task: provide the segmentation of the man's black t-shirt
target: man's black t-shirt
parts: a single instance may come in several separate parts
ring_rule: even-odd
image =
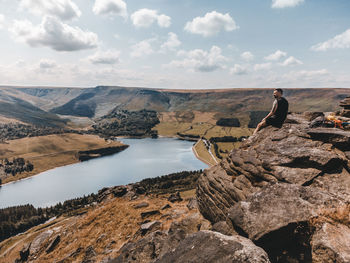
[[[288,111],[288,107],[289,105],[287,100],[283,97],[281,97],[281,98],[275,101],[273,106],[274,108],[276,103],[277,104],[277,108],[274,114],[270,117],[266,119],[266,121],[267,125],[271,125],[280,128],[284,122],[286,118]]]
[[[282,97],[278,100],[277,101],[277,109],[274,115],[276,119],[282,123],[285,121],[288,111],[288,107],[289,105],[287,100],[283,97]]]

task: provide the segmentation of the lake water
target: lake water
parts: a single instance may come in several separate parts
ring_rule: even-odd
[[[153,139],[147,138],[145,139],[123,139],[122,142],[131,146],[123,151],[114,155],[91,160],[81,163],[56,168],[42,173],[36,176],[0,187],[0,208],[17,205],[32,204],[36,207],[44,207],[52,205],[66,200],[96,192],[104,187],[123,185],[139,181],[145,178],[149,178],[187,170],[197,170],[209,167],[197,159],[192,151],[192,142],[184,141],[171,138],[165,138]]]

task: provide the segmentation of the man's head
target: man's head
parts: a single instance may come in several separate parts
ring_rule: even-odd
[[[283,90],[279,88],[275,88],[277,89],[274,89],[273,95],[275,98],[279,98],[282,97],[283,93]]]

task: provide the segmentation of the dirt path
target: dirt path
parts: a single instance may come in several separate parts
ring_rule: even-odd
[[[194,146],[192,148],[193,153],[195,154],[196,158],[208,165],[210,167],[214,166],[213,165],[213,164],[208,162],[208,161],[201,157],[199,155],[196,149],[196,147],[201,140],[198,140]],[[217,162],[214,158],[213,160],[217,163]],[[212,154],[211,155],[212,157]]]

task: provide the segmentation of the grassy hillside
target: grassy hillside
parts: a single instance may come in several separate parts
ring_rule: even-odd
[[[18,174],[16,176],[8,175],[0,176],[3,183],[17,180],[60,166],[66,165],[79,162],[77,155],[78,151],[82,151],[122,145],[120,142],[114,141],[107,141],[95,135],[63,134],[51,135],[25,138],[9,141],[5,144],[0,144],[0,159],[8,158],[10,160],[21,157],[31,162],[34,166],[34,171]]]
[[[53,109],[52,112],[65,115],[70,115],[92,117],[99,117],[115,107],[122,109],[133,110],[139,110],[143,109],[154,110],[158,112],[177,112],[190,111],[213,112],[221,113],[226,116],[229,115],[237,115],[237,116],[249,114],[249,111],[265,111],[270,109],[273,100],[272,95],[272,89],[239,89],[196,91],[182,91],[133,88],[111,87],[97,87],[92,89],[87,89],[81,94],[65,104]],[[285,96],[289,101],[291,106],[290,111],[333,111],[338,109],[338,104],[340,100],[349,94],[349,89],[285,89]]]
[[[21,122],[33,124],[39,126],[58,126],[63,127],[66,123],[66,121],[60,118],[55,114],[50,113],[39,107],[48,99],[44,99],[24,93],[20,90],[13,87],[2,87],[0,90],[0,116],[3,118],[16,120]]]

